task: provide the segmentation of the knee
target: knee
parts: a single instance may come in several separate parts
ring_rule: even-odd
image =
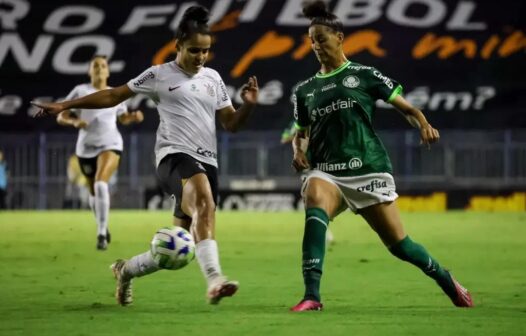
[[[308,188],[306,194],[304,195],[304,199],[305,205],[307,208],[312,207],[323,207],[325,203],[325,199],[323,196],[323,191],[321,188],[317,187],[311,187],[313,188]]]
[[[95,195],[105,195],[109,192],[109,188],[107,183],[104,181],[96,181],[93,186],[93,190]]]

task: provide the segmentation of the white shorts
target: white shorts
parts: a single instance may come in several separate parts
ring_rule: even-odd
[[[339,177],[317,170],[308,170],[302,176],[302,183],[301,194],[304,198],[304,193],[309,179],[316,177],[333,184],[338,188],[349,209],[355,213],[360,209],[376,204],[394,201],[398,196],[393,176],[388,173],[375,173],[357,176],[343,177]]]

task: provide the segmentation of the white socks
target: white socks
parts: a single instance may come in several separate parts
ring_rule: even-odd
[[[90,193],[89,196],[88,200],[89,206],[94,215],[96,216],[95,207],[95,196],[92,196]]]
[[[95,215],[98,227],[97,234],[105,236],[108,228],[108,220],[110,204],[110,198],[108,184],[103,181],[96,181],[94,184],[94,189],[95,193],[94,202]]]
[[[127,278],[139,277],[150,274],[159,270],[160,269],[156,262],[154,261],[150,251],[144,253],[133,257],[126,262],[123,271],[123,275]]]
[[[216,240],[211,239],[206,239],[197,243],[195,251],[198,263],[204,276],[207,282],[209,286],[213,280],[222,275],[221,270],[219,263],[218,249]]]

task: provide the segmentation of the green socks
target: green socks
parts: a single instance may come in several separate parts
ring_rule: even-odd
[[[302,266],[305,288],[304,300],[308,300],[321,301],[319,290],[325,252],[325,244],[326,232],[329,222],[329,218],[326,212],[319,208],[308,208],[306,212],[305,228],[302,249]]]
[[[414,265],[423,271],[427,275],[436,281],[446,294],[451,297],[455,297],[456,293],[454,284],[448,271],[441,267],[436,260],[433,259],[422,245],[414,242],[407,235],[406,237],[390,248],[390,252],[397,257]]]

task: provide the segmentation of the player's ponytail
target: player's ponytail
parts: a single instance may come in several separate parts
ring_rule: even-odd
[[[192,6],[186,10],[180,23],[175,34],[175,39],[181,42],[189,38],[194,34],[198,33],[208,35],[210,34],[208,23],[209,19],[209,11],[205,7],[201,6]]]
[[[319,24],[327,26],[337,32],[343,32],[343,25],[336,15],[328,11],[325,2],[320,0],[309,2],[304,5],[303,12],[304,15],[311,20],[311,26],[314,25]]]

